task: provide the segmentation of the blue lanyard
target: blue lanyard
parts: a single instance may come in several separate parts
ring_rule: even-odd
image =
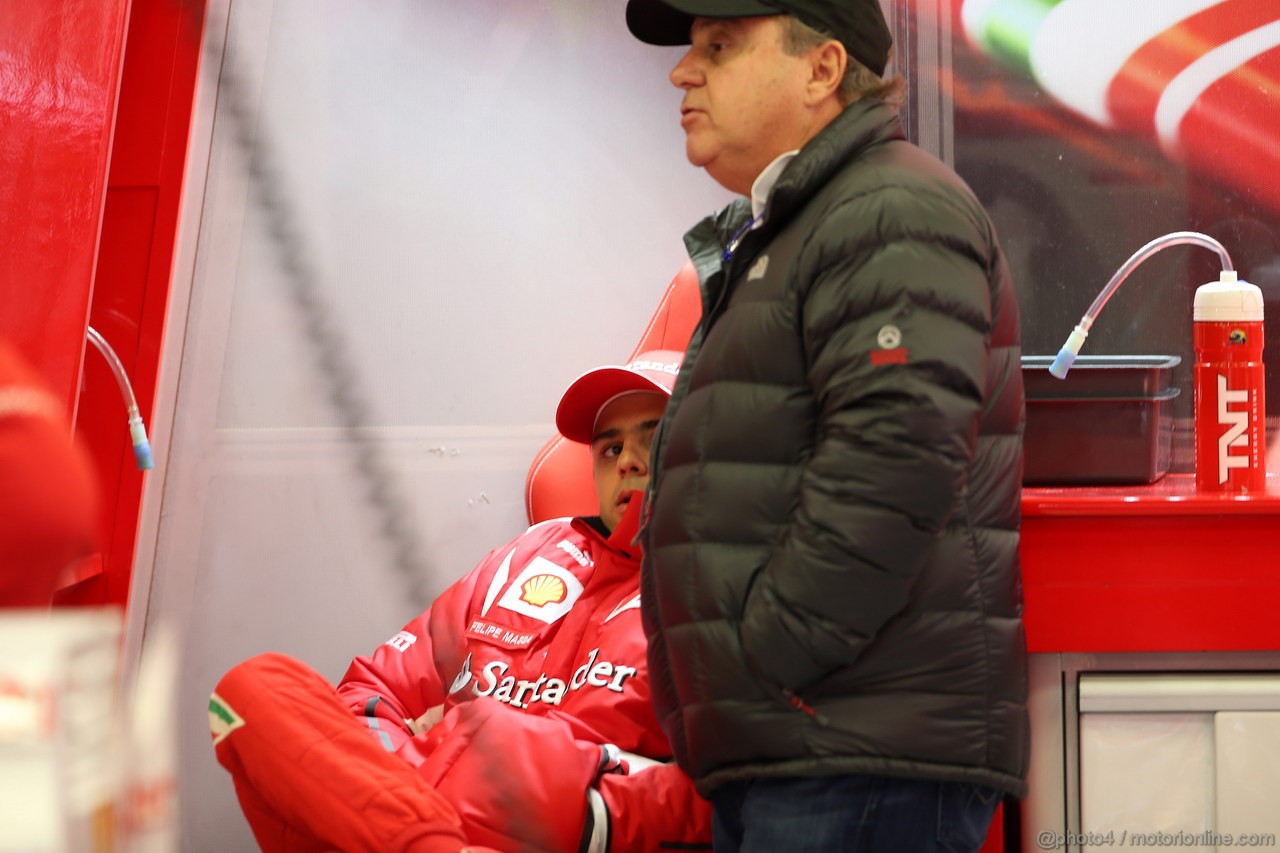
[[[728,263],[731,259],[738,246],[747,233],[756,223],[760,217],[758,216],[752,216],[749,220],[740,227],[731,238],[727,246],[722,253],[722,261]]]

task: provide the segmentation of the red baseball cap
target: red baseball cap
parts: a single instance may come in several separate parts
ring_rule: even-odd
[[[584,373],[572,382],[561,398],[556,414],[556,425],[560,433],[569,440],[586,444],[592,441],[595,425],[599,415],[606,405],[624,394],[641,392],[660,393],[669,398],[685,353],[669,350],[655,350],[642,353],[627,365],[605,365]]]

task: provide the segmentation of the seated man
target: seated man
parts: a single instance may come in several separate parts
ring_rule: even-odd
[[[679,352],[645,353],[628,367],[602,367],[584,374],[567,389],[557,410],[557,426],[567,439],[590,444],[600,516],[545,521],[496,550],[371,656],[355,659],[336,691],[302,663],[280,655],[262,655],[236,667],[219,682],[209,707],[217,758],[232,774],[245,813],[263,850],[458,851],[465,841],[507,851],[710,849],[710,812],[681,771],[666,761],[672,752],[651,707],[639,599],[640,548],[634,543],[648,477],[649,445],[675,380]]]

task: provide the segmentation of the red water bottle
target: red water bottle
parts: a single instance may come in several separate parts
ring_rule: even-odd
[[[1234,270],[1224,270],[1219,281],[1199,286],[1194,297],[1195,393],[1195,441],[1196,485],[1199,490],[1246,494],[1266,491],[1265,450],[1263,336],[1264,301],[1259,287],[1239,280]]]

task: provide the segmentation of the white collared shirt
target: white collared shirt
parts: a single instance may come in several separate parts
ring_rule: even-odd
[[[750,197],[754,222],[752,229],[758,228],[763,222],[763,213],[766,208],[769,197],[778,178],[792,159],[799,153],[799,148],[784,153],[775,158],[758,176],[752,185]]]

